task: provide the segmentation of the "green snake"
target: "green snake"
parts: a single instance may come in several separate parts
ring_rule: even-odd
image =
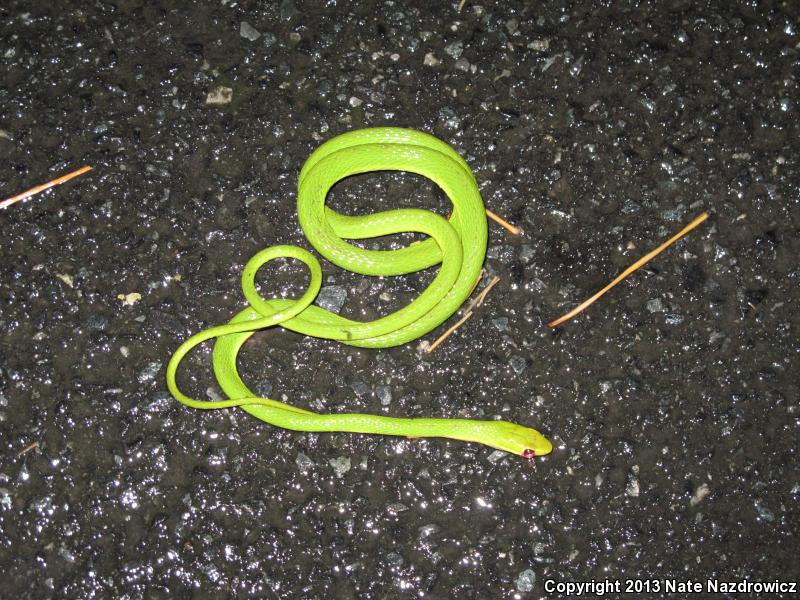
[[[187,406],[200,409],[239,407],[265,422],[289,430],[315,432],[351,432],[420,438],[438,437],[479,443],[529,459],[551,452],[552,444],[536,430],[505,421],[438,418],[400,418],[367,414],[319,414],[275,400],[257,397],[243,382],[236,368],[237,355],[244,342],[257,330],[278,325],[301,334],[340,341],[345,344],[367,348],[383,348],[407,343],[431,331],[451,316],[469,296],[479,280],[487,246],[487,218],[477,183],[466,162],[447,144],[430,135],[409,129],[387,127],[355,130],[330,139],[311,154],[300,173],[297,204],[300,226],[311,245],[331,263],[353,272],[373,276],[393,276],[412,273],[441,263],[438,274],[428,287],[408,305],[387,316],[368,322],[352,321],[313,304],[323,282],[320,264],[310,252],[296,246],[280,245],[264,249],[251,258],[243,270],[242,288],[249,305],[227,323],[193,335],[174,352],[166,370],[167,386],[174,397]],[[337,182],[349,176],[376,171],[404,171],[419,174],[437,183],[454,205],[449,220],[423,209],[400,209],[359,216],[343,216],[324,205],[329,191]],[[176,385],[176,373],[181,360],[194,346],[216,338],[213,354],[214,373],[228,400],[201,401],[185,396]],[[310,271],[310,285],[300,299],[263,299],[255,288],[255,275],[262,265],[279,257],[301,260]],[[366,250],[351,244],[344,239],[363,239],[412,231],[429,236],[424,241],[393,250]]]

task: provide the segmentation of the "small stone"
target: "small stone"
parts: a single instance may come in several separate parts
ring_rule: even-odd
[[[362,382],[354,382],[351,386],[354,392],[357,396],[362,397],[366,396],[371,392],[370,387],[366,384]]]
[[[310,470],[314,465],[314,463],[308,456],[299,451],[296,457],[295,462],[298,467],[302,472],[306,472]]]
[[[338,478],[342,478],[351,468],[351,459],[348,457],[341,457],[332,459],[328,461],[335,473]]]
[[[141,294],[137,292],[125,294],[119,294],[117,297],[122,303],[123,306],[132,306],[142,298]]]
[[[327,286],[322,287],[316,299],[316,304],[320,307],[330,312],[338,314],[346,301],[347,295],[345,288],[338,286]]]
[[[296,15],[300,13],[299,12],[294,3],[293,0],[283,0],[280,6],[279,11],[281,19],[285,20],[289,20]]]
[[[470,70],[471,66],[468,60],[462,57],[458,59],[455,63],[455,68],[462,71],[466,72]]]
[[[233,91],[232,88],[219,85],[208,92],[206,100],[206,105],[228,105],[232,100]]]
[[[349,105],[354,108],[356,108],[362,105],[364,101],[354,96],[349,99]]]
[[[439,118],[444,121],[447,126],[452,129],[458,129],[461,125],[461,121],[452,108],[447,107],[443,107],[439,112]]]
[[[271,381],[267,379],[263,379],[256,382],[255,386],[255,390],[259,397],[264,398],[268,398],[273,391],[273,387]]]
[[[98,314],[93,314],[88,317],[86,321],[87,328],[97,331],[102,331],[106,330],[109,324],[108,320],[105,316]]]
[[[640,101],[641,105],[647,110],[647,112],[653,114],[656,110],[656,103],[648,98],[641,98]]]
[[[509,321],[508,317],[500,317],[492,319],[492,323],[497,330],[503,332],[508,331]]]
[[[775,521],[775,515],[768,507],[764,506],[762,499],[757,499],[754,504],[754,506],[758,514],[759,518],[765,521],[770,522]]]
[[[143,384],[154,380],[161,368],[161,363],[155,361],[147,364],[147,365],[137,376],[138,382]]]
[[[270,32],[268,32],[263,34],[263,38],[262,42],[265,47],[269,47],[273,45],[277,42],[277,36]]]
[[[550,42],[546,39],[538,39],[532,41],[528,43],[527,47],[530,49],[541,52],[548,51]]]
[[[536,578],[535,572],[531,569],[527,569],[521,572],[520,572],[516,580],[516,589],[520,592],[529,592],[534,589]]]
[[[518,355],[514,355],[509,359],[509,364],[516,373],[519,374],[527,367],[527,363],[526,359]]]
[[[408,510],[408,508],[405,504],[399,503],[394,503],[387,505],[387,511],[392,514],[396,514]]]
[[[11,494],[7,488],[0,488],[0,507],[4,510],[11,510],[12,506],[12,501]]]
[[[424,539],[432,536],[436,534],[441,531],[441,527],[435,524],[430,524],[419,527],[418,534],[419,539]]]
[[[647,310],[652,313],[657,313],[664,312],[665,309],[662,301],[659,297],[648,301],[646,305]]]
[[[497,463],[500,460],[507,455],[507,453],[499,450],[495,450],[487,457],[489,461],[493,464]]]
[[[146,411],[150,413],[164,413],[176,406],[175,401],[170,394],[163,392],[158,392],[153,398],[147,406]]]
[[[666,324],[671,325],[678,325],[684,321],[684,317],[678,314],[670,313],[665,316],[665,320]]]
[[[626,488],[626,495],[633,497],[638,497],[640,494],[640,487],[638,479],[635,474],[631,473],[628,477],[628,482]]]
[[[399,553],[394,552],[387,554],[387,562],[393,567],[398,568],[403,565],[404,561],[403,557]],[[9,502],[9,508],[10,506],[10,500]]]
[[[446,53],[455,59],[459,58],[463,52],[463,44],[460,40],[446,45],[444,49]]]
[[[240,25],[240,36],[250,41],[255,41],[261,37],[261,33],[246,21],[242,21]]]
[[[56,277],[65,283],[68,287],[73,288],[74,286],[73,279],[70,275],[66,274],[56,274]]]
[[[432,52],[430,52],[425,55],[423,62],[423,65],[426,66],[431,67],[439,65],[440,62]]]
[[[690,500],[690,506],[695,506],[701,502],[710,494],[711,490],[707,484],[703,483],[695,490],[694,494]]]
[[[520,249],[519,257],[522,262],[526,264],[530,262],[536,255],[536,250],[531,246],[527,244],[523,244]]]
[[[381,385],[376,387],[376,393],[380,401],[382,406],[387,406],[391,403],[392,397],[391,388],[387,385]]]

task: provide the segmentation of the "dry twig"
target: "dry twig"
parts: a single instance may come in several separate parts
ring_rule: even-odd
[[[19,452],[17,453],[16,458],[18,459],[20,458],[29,452],[39,447],[39,443],[40,442],[36,441],[24,448]]]
[[[23,200],[57,185],[64,183],[86,172],[92,170],[92,166],[85,166],[67,174],[45,183],[36,186],[24,192],[0,202],[0,209],[4,209],[15,203]]]
[[[480,293],[467,307],[462,317],[427,348],[426,352],[430,353],[451,335],[472,316],[474,309],[482,305],[489,292],[500,280],[499,276],[494,276],[484,289]]]
[[[522,230],[518,227],[511,224],[501,217],[490,210],[486,209],[487,216],[496,222],[507,230],[513,235],[520,235]]]
[[[548,323],[548,327],[555,327],[579,314],[622,280],[648,262],[668,247],[702,223],[709,217],[709,213],[704,212],[671,238],[638,260],[626,269],[610,283],[594,295],[566,314],[552,322]]]

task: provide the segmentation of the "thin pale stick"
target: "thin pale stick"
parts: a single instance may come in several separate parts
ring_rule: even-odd
[[[487,216],[496,222],[507,230],[514,235],[518,235],[521,233],[521,229],[511,224],[495,213],[488,209],[486,209]]]
[[[17,195],[0,202],[0,209],[4,209],[15,203],[23,200],[48,189],[66,182],[82,174],[92,170],[92,166],[84,166],[74,171],[43,184],[41,184]]]
[[[704,212],[685,227],[678,233],[661,245],[638,260],[626,269],[610,283],[590,298],[563,316],[549,323],[548,327],[554,327],[576,316],[584,310],[621,281],[645,264],[660,253],[706,220],[709,216],[709,212]]]
[[[473,301],[467,307],[463,316],[452,326],[447,330],[425,350],[430,353],[451,335],[471,317],[475,308],[481,306],[490,291],[500,280],[499,276],[495,276]]]
[[[18,459],[29,452],[39,447],[39,443],[40,442],[36,441],[26,447],[19,452],[18,452],[16,456]]]

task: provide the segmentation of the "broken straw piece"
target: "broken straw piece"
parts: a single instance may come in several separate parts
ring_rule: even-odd
[[[709,216],[709,212],[704,212],[671,238],[638,260],[626,269],[610,283],[594,295],[566,314],[552,322],[548,323],[548,327],[552,328],[572,318],[580,313],[587,308],[608,291],[629,275],[638,269],[706,220]]]
[[[0,209],[4,209],[11,205],[55,186],[66,182],[88,171],[92,170],[92,166],[85,166],[67,174],[45,183],[34,187],[17,195],[0,202]]]

